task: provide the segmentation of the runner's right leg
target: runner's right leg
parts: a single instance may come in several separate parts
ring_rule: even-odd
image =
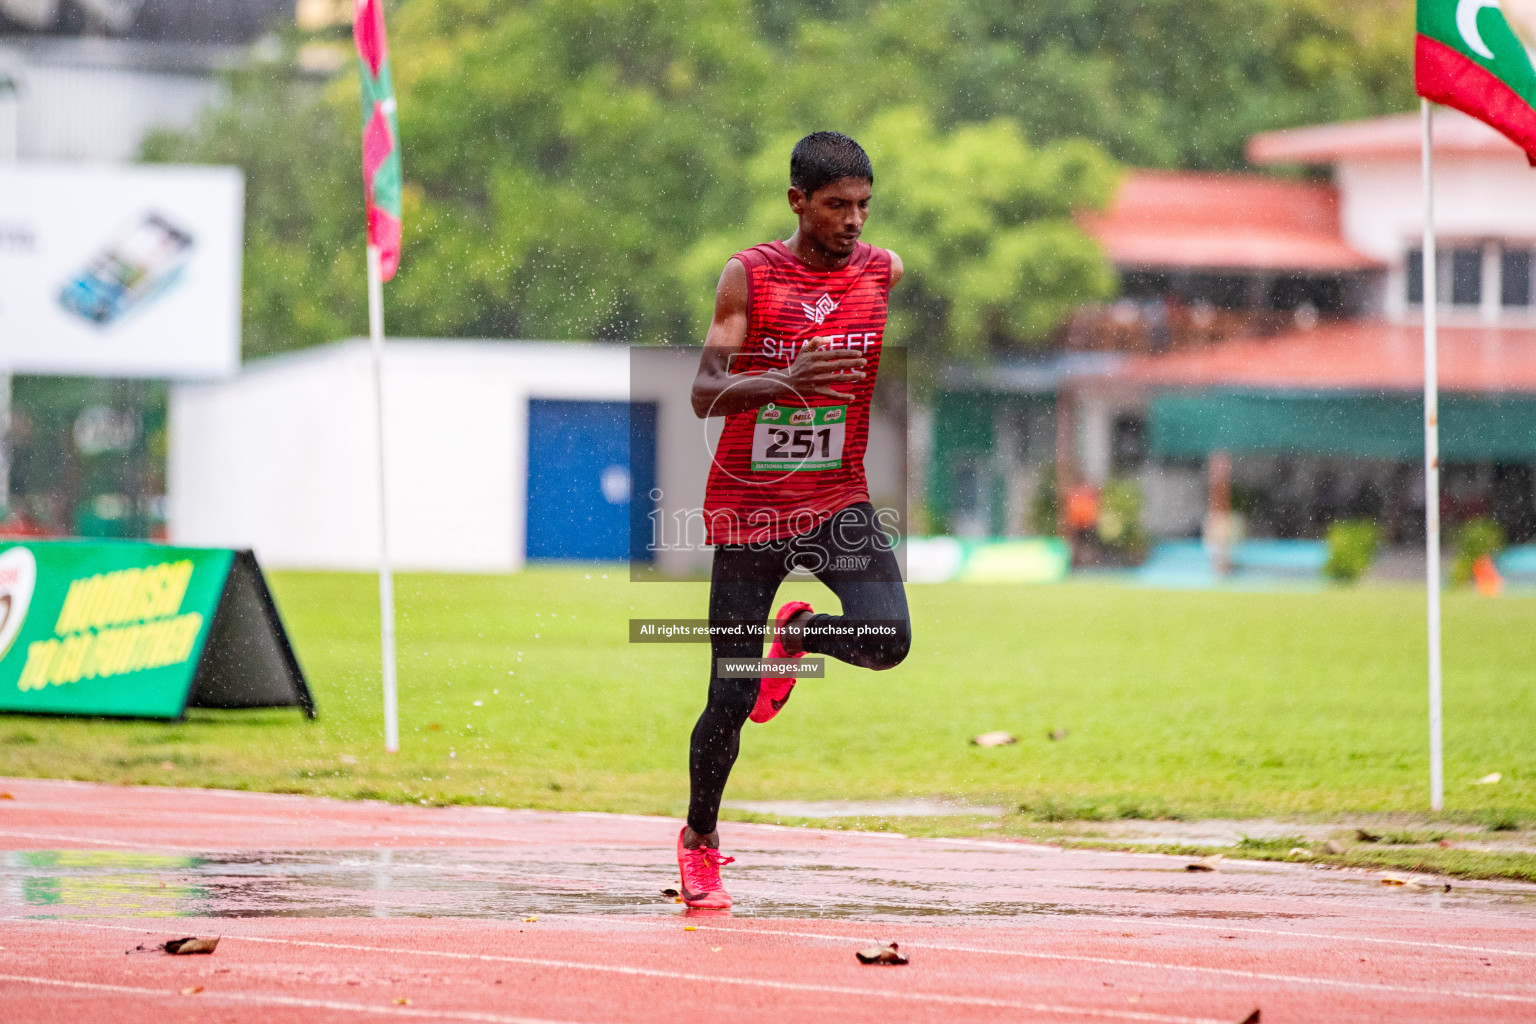
[[[738,754],[740,732],[756,701],[760,685],[758,678],[720,678],[718,668],[720,658],[758,659],[763,652],[760,635],[711,637],[712,658],[708,702],[693,731],[690,752],[691,795],[688,822],[679,834],[677,852],[683,901],[690,907],[725,909],[733,905],[720,877],[719,867],[731,861],[718,850],[717,817],[725,785]],[[710,599],[710,624],[763,623],[784,571],[785,544],[762,546],[718,546],[714,555]]]
[[[700,837],[715,832],[719,807],[727,780],[738,753],[740,733],[756,701],[760,687],[759,678],[720,678],[716,672],[720,658],[758,659],[763,656],[762,638],[756,635],[714,638],[711,647],[712,658],[708,702],[693,731],[690,752],[691,794],[687,825]],[[733,622],[762,624],[767,620],[774,595],[787,572],[785,543],[761,545],[721,545],[714,552],[709,609],[710,624]]]

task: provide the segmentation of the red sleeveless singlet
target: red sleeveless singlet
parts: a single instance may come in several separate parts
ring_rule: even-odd
[[[748,329],[740,355],[732,361],[732,373],[752,373],[787,368],[811,337],[827,337],[832,348],[854,348],[866,357],[863,380],[833,388],[851,396],[850,400],[788,396],[772,405],[728,416],[709,472],[704,505],[708,541],[711,545],[757,543],[807,533],[840,509],[869,498],[863,463],[868,433],[868,417],[886,323],[892,264],[889,252],[860,242],[845,268],[825,271],[808,266],[777,240],[735,254],[746,270],[749,283]]]

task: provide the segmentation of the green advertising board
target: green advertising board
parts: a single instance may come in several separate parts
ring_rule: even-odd
[[[167,546],[142,542],[24,541],[0,543],[0,712],[164,718],[179,718],[187,707],[300,706],[313,718],[314,705],[256,561],[250,552]]]

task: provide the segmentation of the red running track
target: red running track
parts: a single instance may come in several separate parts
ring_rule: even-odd
[[[739,904],[732,914],[689,912],[665,898],[677,821],[649,817],[398,806],[274,795],[0,779],[0,889],[0,1022],[526,1021],[613,1024],[707,1020],[1237,1022],[1259,1007],[1265,1022],[1536,1021],[1536,886],[1457,882],[1452,890],[1383,886],[1377,874],[1253,862],[1226,863],[1214,874],[1188,874],[1179,858],[1062,849],[1019,842],[942,840],[727,824],[728,880]],[[913,960],[906,968],[859,966],[852,953],[875,939],[897,939]],[[185,934],[223,936],[213,956],[172,957],[145,947]]]

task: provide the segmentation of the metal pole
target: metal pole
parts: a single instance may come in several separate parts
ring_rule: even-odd
[[[19,92],[16,80],[8,72],[0,71],[0,163],[13,164],[18,160],[19,144]],[[10,434],[13,379],[9,368],[0,368],[0,518],[9,518],[11,509],[9,492],[11,459],[13,454]]]
[[[1432,106],[1428,100],[1421,100],[1423,190],[1424,194],[1423,277],[1425,475],[1426,573],[1428,636],[1429,716],[1431,810],[1440,811],[1443,805],[1442,703],[1440,579],[1439,462],[1437,353],[1437,287],[1435,238],[1433,211]]]
[[[395,753],[399,748],[398,699],[397,695],[393,580],[388,550],[385,473],[385,428],[383,374],[384,344],[382,286],[379,250],[370,244],[367,249],[368,301],[375,400],[378,467],[379,580],[383,682],[383,700],[386,752]]]
[[[0,368],[0,519],[9,518],[11,510],[9,489],[10,485],[10,470],[12,453],[10,436],[13,388],[13,376],[8,370]]]

